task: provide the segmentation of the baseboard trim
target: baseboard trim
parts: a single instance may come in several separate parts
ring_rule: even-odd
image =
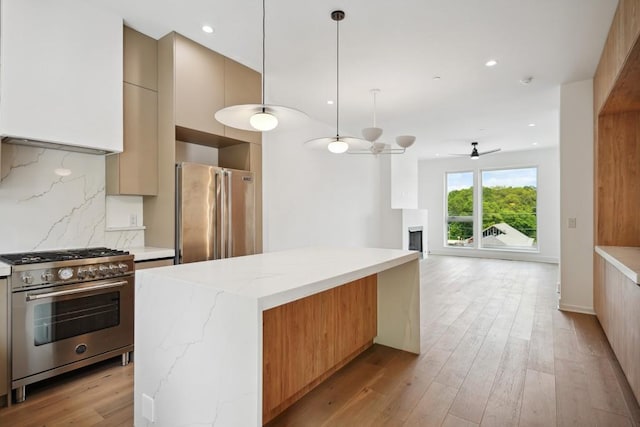
[[[517,261],[525,261],[558,264],[559,262],[558,258],[542,256],[535,254],[531,254],[523,252],[496,251],[484,250],[479,251],[472,249],[461,248],[459,249],[446,249],[434,250],[428,251],[429,255],[454,256],[479,258],[498,259]]]
[[[588,307],[580,306],[565,304],[560,303],[558,308],[562,311],[574,312],[579,313],[585,314],[596,315],[596,313],[593,308],[594,307]]]

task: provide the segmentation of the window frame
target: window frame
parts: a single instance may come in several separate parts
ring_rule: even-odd
[[[477,187],[476,171],[472,169],[447,172],[449,171],[445,171],[444,188],[444,192],[445,196],[443,201],[444,203],[444,228],[443,233],[444,243],[444,247],[468,250],[476,248],[476,236],[477,230],[476,219],[477,206],[476,202],[477,197],[476,193]],[[449,229],[448,228],[449,218],[466,218],[466,216],[449,216],[448,205],[448,174],[463,174],[466,173],[470,173],[472,178],[472,195],[473,199],[472,201],[473,211],[471,216],[473,245],[465,246],[449,245],[448,240]],[[465,221],[454,221],[457,222],[467,222]]]
[[[473,169],[447,170],[444,173],[444,195],[443,199],[444,207],[444,215],[443,244],[444,248],[459,250],[466,250],[475,249],[481,251],[514,252],[515,253],[540,253],[540,245],[539,232],[540,228],[539,213],[539,209],[540,197],[539,196],[540,168],[538,164],[534,165],[506,166],[494,167],[477,167]],[[486,171],[516,170],[519,169],[536,169],[536,233],[535,246],[531,249],[497,248],[499,247],[483,247],[481,243],[482,236],[483,202],[483,184],[482,173]],[[448,224],[450,216],[448,210],[448,174],[472,173],[473,186],[473,213],[472,217],[473,231],[473,244],[468,246],[448,245]]]

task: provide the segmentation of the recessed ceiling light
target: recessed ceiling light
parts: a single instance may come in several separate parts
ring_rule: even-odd
[[[441,155],[438,153],[436,153],[435,156],[438,157]]]
[[[529,123],[528,126],[530,127],[534,127],[537,125],[534,123]]]
[[[537,142],[533,142],[532,145],[536,146],[539,144]]]
[[[489,67],[493,67],[493,66],[497,65],[497,61],[493,59],[490,60],[485,63],[485,66]]]
[[[433,80],[439,80],[442,78],[439,76],[433,76]]]
[[[203,25],[202,28],[202,30],[206,33],[210,34],[214,32],[214,28],[208,25]]]
[[[327,103],[329,105],[333,105],[334,103],[334,101],[332,100],[328,100]]]

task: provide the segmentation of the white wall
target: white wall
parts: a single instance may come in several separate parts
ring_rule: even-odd
[[[560,253],[559,217],[560,213],[559,174],[559,159],[557,147],[517,152],[503,152],[482,157],[475,161],[465,158],[448,158],[419,161],[419,207],[428,209],[428,248],[431,254],[440,254],[552,262],[558,262]],[[494,168],[527,167],[538,166],[538,239],[539,253],[513,252],[486,249],[452,248],[446,247],[444,243],[446,229],[444,216],[445,198],[445,172],[480,170],[484,168]]]
[[[561,293],[560,308],[572,311],[593,313],[593,247],[594,243],[593,228],[594,221],[593,206],[593,125],[593,79],[562,85],[560,95],[560,136],[561,196],[561,249],[560,282]],[[568,228],[569,218],[576,218],[576,228]]]
[[[403,155],[390,155],[391,161],[391,179],[392,185],[391,202],[394,209],[418,209],[418,161],[415,150],[408,149]]]
[[[264,252],[315,245],[389,247],[402,244],[393,233],[387,233],[387,228],[400,229],[400,212],[392,212],[389,206],[390,179],[384,175],[389,173],[388,156],[350,155],[336,155],[320,149],[307,147],[304,142],[309,139],[334,135],[336,130],[323,124],[309,120],[308,126],[289,129],[280,128],[263,136]]]

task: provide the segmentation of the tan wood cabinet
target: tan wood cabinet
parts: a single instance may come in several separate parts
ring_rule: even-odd
[[[123,126],[123,137],[124,149],[122,153],[107,156],[106,165],[106,194],[111,195],[157,195],[158,191],[158,103],[157,80],[157,41],[130,28],[124,27],[124,41]]]
[[[107,171],[106,192],[110,195],[156,195],[158,190],[157,131],[157,92],[128,83],[124,83],[124,149],[122,153],[108,156],[106,164]]]
[[[224,126],[214,118],[215,112],[224,107],[225,67],[225,57],[176,33],[175,40],[175,120],[176,126],[207,133],[224,136]]]
[[[263,423],[268,422],[371,345],[377,333],[377,275],[372,275],[346,284],[263,312]]]
[[[158,91],[157,63],[157,41],[154,39],[132,29],[124,26],[123,41],[124,46],[123,81],[152,90]]]
[[[259,73],[239,63],[228,58],[225,58],[225,71],[224,104],[225,107],[235,105],[261,103],[261,77]],[[231,138],[243,141],[259,144],[261,143],[261,133],[257,132],[241,130],[229,127],[225,127],[225,136]]]
[[[145,242],[150,245],[162,247],[173,247],[175,237],[173,231],[175,220],[175,181],[176,141],[198,144],[218,149],[218,166],[251,171],[255,173],[256,185],[256,243],[258,252],[262,252],[262,169],[261,132],[235,131],[214,120],[215,112],[227,106],[242,103],[260,103],[261,78],[260,74],[201,45],[177,33],[173,32],[158,40],[158,122],[159,184],[157,197],[144,199]]]
[[[640,286],[628,278],[613,265],[600,256],[596,255],[595,269],[596,275],[594,282],[594,305],[601,325],[627,379],[636,399],[640,399],[640,343],[640,312],[638,308],[640,304]]]
[[[594,78],[595,155],[594,168],[594,178],[595,220],[594,229],[595,245],[640,247],[640,186],[637,178],[640,172],[640,0],[620,0]],[[624,275],[614,266],[598,255],[594,255],[594,308],[614,352],[636,397],[640,399],[640,336],[638,308],[640,304],[640,287]]]
[[[171,257],[170,259],[160,259],[140,261],[135,262],[135,267],[136,271],[151,268],[161,267],[174,265],[174,261]]]

